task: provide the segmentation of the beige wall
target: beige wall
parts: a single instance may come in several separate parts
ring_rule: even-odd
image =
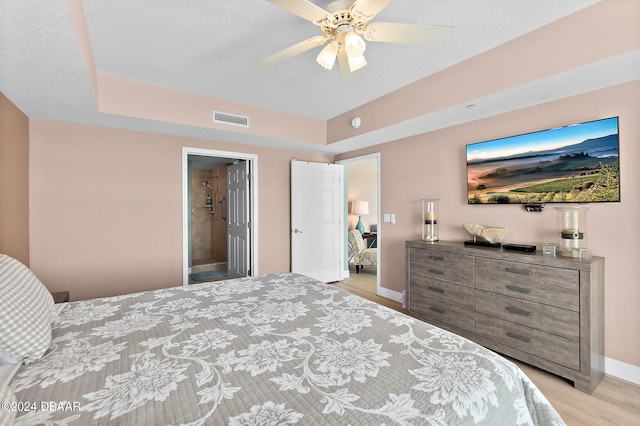
[[[39,120],[30,120],[30,143],[31,267],[51,291],[70,290],[72,300],[120,294],[179,285],[182,281],[182,146],[237,152],[249,152],[258,156],[259,201],[258,273],[290,271],[289,226],[290,159],[294,156],[300,159],[325,162],[331,159],[322,155],[213,142],[201,140]]]
[[[0,252],[12,256],[29,266],[29,171],[28,167],[29,159],[29,122],[27,117],[0,92]]]
[[[429,196],[440,196],[440,238],[444,240],[462,240],[469,237],[462,227],[463,223],[477,223],[489,225],[505,226],[510,230],[505,242],[535,244],[539,246],[544,242],[556,240],[556,212],[550,204],[540,213],[526,213],[522,207],[502,205],[466,205],[465,144],[616,115],[620,117],[621,203],[591,204],[588,213],[588,244],[594,255],[605,256],[605,356],[640,367],[640,293],[637,243],[640,239],[640,223],[638,213],[640,209],[640,141],[640,81],[606,89],[485,119],[339,156],[340,159],[376,152],[381,152],[381,210],[396,213],[397,224],[382,223],[381,258],[381,286],[401,292],[405,287],[404,241],[420,238],[420,199]]]

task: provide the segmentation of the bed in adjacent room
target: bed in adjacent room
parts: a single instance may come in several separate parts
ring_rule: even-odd
[[[482,424],[498,425],[539,424],[564,424],[552,406],[517,366],[498,355],[456,335],[302,275],[287,273],[214,282],[56,305],[42,302],[51,309],[51,339],[42,355],[27,354],[26,365],[3,365],[5,383],[0,385],[0,399],[7,400],[0,415],[15,415],[15,424],[183,424],[192,425],[215,424],[244,425],[308,424],[423,425]],[[5,358],[12,358],[11,341],[0,340]],[[10,312],[5,302],[2,313]]]

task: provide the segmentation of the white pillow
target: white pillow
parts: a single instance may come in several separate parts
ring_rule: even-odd
[[[0,254],[0,357],[3,363],[22,363],[26,365],[42,357],[49,347],[51,342],[51,326],[53,319],[53,298],[46,288],[30,270],[19,261],[8,256]]]
[[[0,404],[2,404],[2,408],[0,408],[0,425],[12,425],[17,414],[17,411],[13,409],[12,404],[16,404],[16,400],[15,396],[6,383],[0,382]]]

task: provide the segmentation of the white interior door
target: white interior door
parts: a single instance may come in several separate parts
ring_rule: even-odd
[[[303,274],[324,282],[340,281],[343,261],[343,166],[334,164],[291,161],[291,236],[292,272]]]
[[[250,182],[248,165],[248,161],[239,161],[227,168],[228,188],[227,186],[228,214],[228,274],[230,278],[244,277],[249,275],[250,253],[250,231],[248,195]]]

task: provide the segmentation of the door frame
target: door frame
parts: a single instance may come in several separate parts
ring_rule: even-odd
[[[346,159],[335,161],[336,164],[340,164],[344,166],[355,163],[371,160],[376,160],[377,176],[376,189],[377,201],[376,199],[378,216],[376,220],[378,227],[377,233],[379,239],[382,235],[381,216],[381,183],[380,168],[381,157],[379,152],[374,153]],[[379,243],[377,246],[377,263],[376,286],[376,291],[377,295],[388,297],[393,295],[389,295],[387,289],[382,289],[380,284],[381,272],[381,251],[382,247]],[[344,196],[347,197],[349,174],[345,173],[345,179]],[[345,219],[347,216],[347,204],[345,201],[344,211]],[[347,245],[347,237],[345,234],[344,239],[344,245]],[[344,264],[348,269],[348,262]],[[391,298],[396,299],[396,297],[389,297]]]
[[[257,238],[258,232],[258,156],[254,154],[207,149],[182,146],[182,203],[183,263],[182,267],[183,273],[183,287],[189,284],[189,224],[190,206],[188,205],[189,197],[189,181],[190,177],[188,171],[188,156],[192,155],[227,158],[231,158],[248,161],[251,180],[249,187],[249,203],[250,207],[249,218],[251,225],[249,232],[250,241],[249,246],[250,258],[248,266],[252,275],[258,275],[258,242]]]

